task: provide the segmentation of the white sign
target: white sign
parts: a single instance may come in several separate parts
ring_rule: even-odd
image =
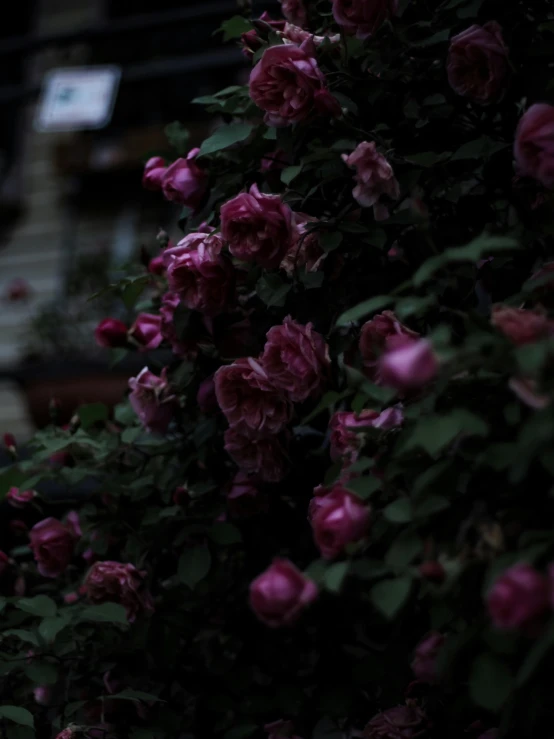
[[[107,66],[105,67],[88,67],[60,68],[52,70],[46,74],[43,80],[42,92],[35,119],[35,126],[38,131],[45,132],[86,130],[103,128],[108,124],[111,118],[122,71],[118,67]]]

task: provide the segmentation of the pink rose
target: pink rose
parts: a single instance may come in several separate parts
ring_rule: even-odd
[[[196,233],[187,235],[177,246],[165,251],[164,256],[167,266],[167,276],[170,289],[178,294],[185,306],[209,316],[215,316],[225,311],[234,293],[234,270],[230,261],[221,254],[223,243],[221,236],[217,235]]]
[[[258,19],[253,21],[254,28],[246,32],[241,35],[241,42],[243,54],[249,59],[252,59],[254,55],[263,45],[263,41],[258,32],[260,29],[266,38],[270,29],[276,32],[284,29],[285,25],[285,20],[272,20],[268,12],[264,11]]]
[[[514,153],[519,172],[525,176],[532,177],[548,188],[554,187],[554,107],[546,104],[535,104],[522,116],[517,129],[515,138]]]
[[[158,255],[150,260],[148,264],[148,272],[155,275],[160,276],[164,275],[166,270],[164,259],[163,255]]]
[[[95,339],[97,344],[102,347],[109,348],[124,347],[127,343],[127,334],[128,330],[127,325],[118,319],[110,318],[106,318],[98,324],[94,332]]]
[[[233,364],[219,368],[215,374],[215,389],[218,402],[230,425],[247,434],[274,434],[284,429],[290,420],[292,412],[292,408],[285,395],[275,387],[261,363],[252,358],[236,360]]]
[[[349,492],[337,482],[326,495],[316,495],[317,505],[310,505],[310,516],[316,545],[325,559],[332,559],[341,554],[349,543],[358,541],[366,535],[369,529],[371,512],[370,508],[354,495]]]
[[[327,256],[321,247],[320,236],[321,232],[313,228],[313,224],[318,222],[316,220],[307,216],[296,214],[296,228],[293,240],[289,249],[283,258],[280,266],[290,277],[296,269],[304,267],[306,272],[313,272],[319,270]]]
[[[281,9],[284,16],[291,23],[300,26],[306,26],[308,21],[308,13],[303,0],[281,0]]]
[[[142,423],[148,430],[162,433],[166,432],[173,416],[176,404],[176,397],[171,391],[167,378],[167,371],[164,367],[160,376],[156,376],[145,367],[137,376],[129,380],[130,393],[129,398],[132,407]]]
[[[373,380],[377,380],[377,361],[380,354],[384,351],[395,336],[418,337],[419,335],[402,324],[392,311],[387,310],[365,323],[362,327],[359,342],[359,347],[366,375]]]
[[[547,609],[549,594],[548,581],[531,566],[525,563],[518,563],[510,568],[494,582],[486,598],[489,615],[496,628],[508,630],[521,628],[535,621]]]
[[[200,150],[197,148],[190,151],[185,159],[180,158],[173,162],[166,170],[162,180],[162,188],[165,198],[174,203],[184,205],[196,211],[200,205],[207,189],[208,174],[194,162]]]
[[[47,685],[40,685],[35,687],[33,691],[33,695],[36,703],[43,706],[47,706],[51,703],[52,699],[52,688]]]
[[[294,234],[292,212],[288,206],[283,203],[279,195],[265,195],[260,193],[256,185],[251,186],[249,193],[241,193],[223,205],[220,210],[221,220],[221,232],[224,239],[228,241],[231,254],[241,260],[248,262],[254,262],[266,268],[277,267],[290,245]]]
[[[74,526],[65,524],[54,518],[50,517],[43,520],[36,524],[29,533],[30,547],[33,553],[39,573],[44,577],[55,578],[65,571],[72,559],[77,538]]]
[[[160,345],[163,339],[161,328],[162,319],[161,315],[157,315],[145,313],[139,313],[129,332],[129,337],[138,347],[140,351],[146,351],[155,349]]]
[[[68,605],[72,605],[78,602],[80,598],[79,594],[76,592],[72,592],[65,594],[63,597],[64,603]]]
[[[318,590],[316,585],[308,579],[289,561],[285,559],[275,559],[270,567],[253,581],[250,586],[250,604],[257,617],[266,625],[274,628],[292,624],[306,607],[317,598]]]
[[[402,411],[398,408],[389,408],[381,413],[368,409],[362,410],[359,414],[345,411],[336,412],[331,419],[329,427],[331,432],[330,437],[330,454],[333,462],[345,457],[350,464],[355,461],[364,442],[363,430],[372,427],[387,430],[402,424],[403,420]]]
[[[33,490],[28,490],[22,491],[16,487],[11,487],[6,496],[7,501],[13,508],[23,508],[36,497],[36,492]]]
[[[161,322],[160,330],[163,337],[171,346],[173,353],[178,357],[187,358],[196,356],[196,342],[188,342],[178,337],[174,321],[175,310],[180,305],[180,298],[178,294],[173,292],[167,292],[162,297],[162,304],[160,308]]]
[[[495,305],[492,310],[491,323],[517,346],[535,342],[548,337],[554,333],[554,322],[550,320],[547,315],[530,310],[514,308],[501,305]]]
[[[416,648],[414,658],[411,664],[412,669],[416,678],[422,682],[433,683],[437,680],[437,658],[445,639],[444,635],[437,632],[432,632],[420,642]]]
[[[398,0],[332,0],[332,10],[335,21],[340,26],[349,34],[354,34],[361,39],[367,38],[376,32],[383,23],[398,11]]]
[[[430,725],[425,713],[415,703],[394,707],[376,715],[366,726],[363,733],[364,739],[422,739],[427,736],[427,731]]]
[[[264,120],[270,126],[283,126],[303,121],[318,113],[338,116],[341,112],[339,103],[328,91],[325,78],[318,65],[314,55],[315,47],[309,39],[299,47],[293,44],[277,45],[267,48],[261,59],[252,70],[250,77],[250,97],[256,105],[266,112]]]
[[[219,406],[215,389],[214,375],[211,375],[201,382],[196,397],[198,406],[201,412],[206,414],[210,414],[218,410]]]
[[[142,180],[142,186],[146,189],[155,191],[162,189],[162,182],[166,172],[166,161],[161,157],[157,156],[151,158],[146,162]]]
[[[268,735],[267,739],[302,739],[294,734],[294,724],[290,721],[281,719],[263,726]]]
[[[350,155],[343,154],[342,159],[349,167],[356,170],[355,181],[357,183],[352,192],[354,199],[363,207],[373,207],[376,220],[382,220],[388,217],[388,209],[379,201],[383,196],[387,196],[393,200],[397,200],[400,196],[400,188],[390,164],[384,156],[378,152],[374,142],[361,142]]]
[[[111,561],[96,562],[88,572],[84,583],[85,593],[92,604],[101,604],[105,602],[114,602],[122,605],[126,608],[128,621],[133,623],[140,612],[154,612],[152,597],[144,585],[144,575],[137,570],[134,565]]]
[[[58,734],[55,739],[75,739],[78,735],[74,729],[69,727],[68,727]]]
[[[501,28],[497,22],[491,21],[482,26],[473,25],[451,39],[447,61],[447,71],[449,83],[455,92],[478,103],[484,104],[500,100],[505,94],[511,72],[508,57],[508,52],[503,39]]]
[[[271,436],[254,438],[232,427],[226,430],[224,438],[225,442],[225,449],[242,471],[254,475],[261,481],[273,483],[279,482],[286,476],[288,461],[285,451],[277,436]]]
[[[417,390],[435,378],[438,372],[439,366],[438,360],[429,341],[422,339],[411,340],[413,339],[400,338],[379,358],[379,377],[382,384],[402,391]]]
[[[284,319],[282,325],[272,327],[267,334],[267,338],[260,361],[271,383],[282,391],[294,402],[301,402],[321,394],[328,378],[330,362],[328,347],[323,337],[314,330],[311,322],[304,326],[298,323],[289,316]]]

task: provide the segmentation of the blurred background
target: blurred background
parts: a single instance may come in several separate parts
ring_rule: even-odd
[[[19,0],[11,6],[10,19],[0,30],[0,433],[10,432],[22,443],[49,421],[48,402],[54,395],[69,409],[81,402],[108,401],[120,398],[128,377],[138,369],[131,364],[110,368],[109,357],[94,345],[93,328],[105,316],[121,317],[109,296],[89,303],[87,297],[118,276],[121,265],[137,257],[142,247],[154,252],[156,232],[162,227],[175,237],[180,209],[165,202],[161,195],[141,189],[143,163],[154,153],[175,158],[163,129],[178,120],[191,132],[187,148],[199,144],[214,124],[191,99],[248,80],[248,67],[236,44],[224,44],[217,30],[222,22],[241,10],[235,0]],[[278,7],[277,2],[259,2],[251,9],[255,15]],[[77,68],[69,88],[60,72],[63,68]]]

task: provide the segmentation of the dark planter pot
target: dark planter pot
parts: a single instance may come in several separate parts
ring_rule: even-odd
[[[65,424],[70,420],[77,407],[84,403],[102,402],[111,409],[122,400],[128,385],[129,378],[135,375],[146,365],[155,367],[166,363],[171,356],[167,357],[164,351],[147,356],[135,354],[130,355],[114,367],[110,367],[108,360],[83,358],[60,360],[51,359],[22,364],[11,375],[19,385],[25,397],[29,415],[37,428],[43,428],[51,422],[50,404],[53,397],[60,403],[57,415],[58,423]]]

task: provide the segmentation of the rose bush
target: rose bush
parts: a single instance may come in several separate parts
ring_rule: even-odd
[[[464,739],[550,736],[554,619],[554,402],[553,200],[554,103],[550,60],[554,28],[552,3],[490,0],[282,0],[282,14],[230,18],[222,30],[242,47],[251,81],[200,98],[219,123],[216,131],[188,154],[146,161],[143,185],[181,207],[182,234],[160,232],[141,254],[140,265],[111,289],[122,299],[122,320],[106,317],[93,334],[115,364],[129,352],[140,352],[141,367],[113,414],[97,403],[77,407],[68,426],[58,426],[54,401],[51,426],[35,435],[28,458],[9,433],[3,443],[12,463],[0,473],[5,516],[0,543],[1,686],[0,727],[6,739],[204,739],[354,739]]]

